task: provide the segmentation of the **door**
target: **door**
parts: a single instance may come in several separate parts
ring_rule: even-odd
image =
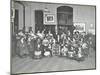
[[[35,32],[39,31],[37,30],[42,31],[44,26],[43,23],[43,11],[41,10],[35,10]]]
[[[61,34],[62,32],[66,32],[67,30],[71,30],[69,31],[73,34],[74,27],[73,26],[73,8],[68,6],[61,6],[57,8],[57,15],[58,29],[58,33]]]

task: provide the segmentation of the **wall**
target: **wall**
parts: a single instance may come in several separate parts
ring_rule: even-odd
[[[18,3],[14,3],[15,7],[14,5],[15,9],[17,9],[19,12],[19,29],[22,29],[23,27],[23,6],[22,5]]]
[[[27,3],[23,2],[25,5],[26,6],[25,9],[26,10],[25,15],[26,18],[25,19],[26,31],[28,31],[28,29],[31,25],[33,27],[33,31],[35,31],[35,10],[43,10],[43,12],[45,8],[49,8],[47,9],[51,12],[49,13],[52,14],[55,16],[54,20],[55,22],[51,24],[53,25],[57,25],[57,20],[56,16],[57,18],[56,13],[56,6],[53,4],[45,4],[31,3]],[[45,14],[45,13],[44,12],[44,14]]]
[[[73,20],[74,24],[76,22],[81,22],[86,24],[86,31],[88,31],[92,23],[93,25],[93,29],[95,29],[95,7],[91,6],[76,5],[62,4],[52,4],[38,3],[26,2],[28,3],[24,2],[23,2],[25,6],[25,18],[26,16],[25,21],[26,31],[28,31],[28,27],[32,26],[34,31],[35,29],[35,12],[34,14],[35,10],[45,10],[43,9],[48,8],[48,9],[52,15],[53,13],[55,17],[54,21],[55,20],[56,21],[52,24],[54,25],[57,25],[57,7],[62,6],[71,6],[73,9]],[[22,25],[23,25],[22,20],[23,20],[22,15],[22,10],[21,6],[17,4],[16,7],[19,9],[20,13],[20,20],[19,18],[20,22],[19,25]],[[23,26],[19,26],[21,27]]]
[[[87,6],[74,6],[74,10],[73,14],[74,14],[73,18],[74,22],[80,22],[85,23],[86,27],[85,25],[86,32],[87,31],[91,28],[91,24],[93,24],[93,29],[95,29],[95,7]]]

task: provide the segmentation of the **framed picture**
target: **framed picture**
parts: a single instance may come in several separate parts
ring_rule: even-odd
[[[74,30],[81,32],[85,31],[85,23],[74,23],[74,25],[76,29]]]
[[[28,74],[35,73],[54,72],[58,72],[80,70],[89,70],[96,69],[96,47],[95,43],[96,41],[96,35],[95,31],[96,23],[95,17],[96,17],[95,11],[96,7],[91,5],[92,6],[86,5],[80,5],[53,3],[40,2],[28,1],[22,1],[14,0],[14,5],[11,12],[11,18],[13,18],[14,22],[12,22],[11,29],[11,75]],[[76,28],[75,30],[79,31],[79,34],[76,33],[74,37],[73,29],[74,31],[74,25]],[[95,33],[95,35],[93,35],[87,34],[89,29],[90,28],[95,30],[90,30],[91,33]],[[14,32],[13,34],[14,27],[18,28],[16,33]],[[87,43],[87,42],[90,44],[89,46]],[[86,39],[84,39],[85,37],[86,34]],[[82,37],[79,36],[82,35]],[[30,29],[31,26],[31,31]]]
[[[47,13],[45,14],[44,15],[44,24],[48,24],[56,22],[54,20],[54,14]]]

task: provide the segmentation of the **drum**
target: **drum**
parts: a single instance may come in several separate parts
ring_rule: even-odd
[[[42,56],[42,51],[35,51],[34,54],[34,58],[41,58]]]
[[[75,52],[76,51],[68,51],[68,57],[70,58],[74,58]]]
[[[45,51],[44,53],[44,57],[45,55],[46,57],[51,55],[50,51]]]

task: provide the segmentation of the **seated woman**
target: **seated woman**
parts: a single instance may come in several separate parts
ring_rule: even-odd
[[[47,49],[44,49],[44,56],[49,57],[47,56],[52,56],[51,48],[51,44],[49,44]]]
[[[75,40],[79,41],[80,38],[79,31],[76,31],[73,36],[74,39],[75,37]]]
[[[89,54],[89,49],[88,44],[84,42],[82,45],[83,52],[85,57],[87,57]]]
[[[67,56],[68,50],[68,45],[66,43],[63,47],[62,45],[61,51],[59,52],[61,52],[61,56]]]
[[[74,59],[76,52],[75,53],[75,48],[73,46],[69,46],[68,54],[68,58]]]
[[[82,47],[79,47],[78,50],[78,52],[75,59],[79,62],[82,61],[84,61],[84,56]]]
[[[42,42],[43,54],[45,56],[51,56],[51,46],[48,39],[45,37]]]
[[[53,56],[58,55],[56,56],[60,55],[60,45],[55,43],[52,45],[52,54]]]
[[[43,53],[42,46],[42,42],[40,38],[37,38],[34,44],[34,58],[38,59],[41,58],[42,58],[42,51]]]

